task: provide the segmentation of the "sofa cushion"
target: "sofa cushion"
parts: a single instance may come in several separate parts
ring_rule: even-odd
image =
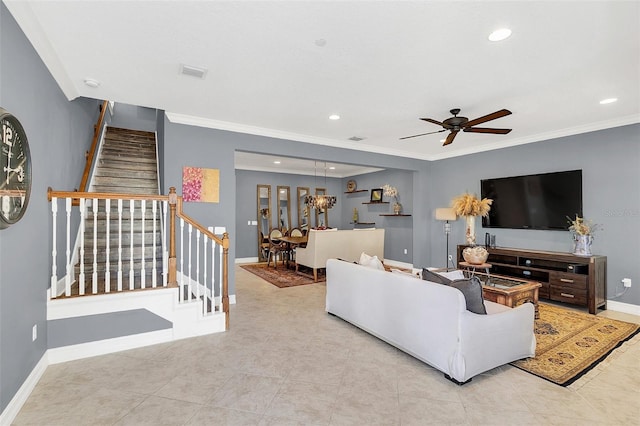
[[[469,279],[458,279],[452,280],[438,273],[436,273],[424,268],[422,274],[423,280],[426,280],[437,283],[450,286],[456,288],[462,292],[465,298],[467,310],[473,313],[487,315],[482,292],[482,284],[478,278],[474,276]]]

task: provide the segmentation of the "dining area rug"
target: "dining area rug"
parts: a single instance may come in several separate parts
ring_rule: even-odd
[[[574,382],[596,366],[625,342],[634,337],[640,331],[640,325],[593,315],[548,304],[539,303],[540,318],[535,321],[536,353],[535,357],[512,362],[511,365],[562,386],[568,386]]]
[[[314,284],[313,275],[308,275],[302,270],[302,274],[296,273],[295,269],[290,269],[285,266],[279,264],[277,269],[274,268],[272,264],[268,266],[266,263],[253,264],[241,265],[242,268],[248,271],[270,283],[280,288],[284,288],[310,284]],[[325,275],[318,273],[318,282],[325,282]]]

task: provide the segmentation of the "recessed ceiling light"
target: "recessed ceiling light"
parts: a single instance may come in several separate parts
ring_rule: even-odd
[[[512,33],[511,29],[506,28],[502,28],[494,31],[487,37],[491,41],[501,41],[509,37]]]
[[[276,160],[272,163],[277,164],[281,164],[281,161],[277,160]]]
[[[341,117],[337,114],[333,114],[329,116],[329,119],[332,120],[339,120],[340,118]]]
[[[442,139],[439,141],[444,143],[446,140],[447,139]]]
[[[605,105],[603,104],[608,104],[612,103],[617,102],[618,99],[616,98],[606,98],[608,99],[604,99],[599,102],[600,104]]]
[[[334,170],[337,168],[334,166],[329,167],[330,170]]]
[[[89,87],[96,88],[100,86],[100,82],[97,80],[90,78],[86,78],[84,81],[85,85],[86,85]]]

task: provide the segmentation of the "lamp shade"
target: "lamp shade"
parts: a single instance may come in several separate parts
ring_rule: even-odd
[[[435,216],[436,220],[449,221],[454,221],[458,218],[457,217],[453,208],[437,208],[435,212]]]

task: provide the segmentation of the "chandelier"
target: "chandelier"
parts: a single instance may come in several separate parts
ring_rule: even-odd
[[[336,204],[337,200],[337,196],[317,194],[315,195],[308,195],[304,198],[304,202],[306,206],[316,209],[321,210],[330,209]],[[314,162],[315,177],[316,187],[317,185],[317,162]],[[327,165],[325,161],[324,165],[325,175],[325,189],[326,187],[326,171]]]

